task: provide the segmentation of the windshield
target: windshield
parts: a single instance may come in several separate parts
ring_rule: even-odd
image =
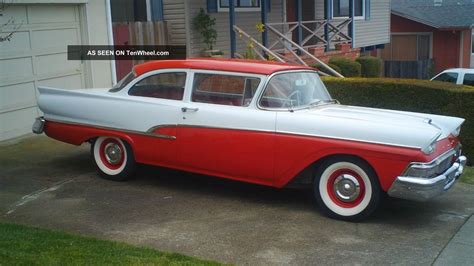
[[[290,109],[315,105],[321,103],[332,101],[331,97],[325,87],[318,74],[314,72],[288,72],[273,76],[267,85],[260,101],[260,106],[267,108],[275,108]]]
[[[108,91],[110,92],[117,92],[121,90],[135,78],[133,71],[132,71],[123,78],[114,86]]]

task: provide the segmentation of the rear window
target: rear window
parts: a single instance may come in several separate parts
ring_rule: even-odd
[[[463,84],[465,85],[474,86],[474,74],[465,74]]]

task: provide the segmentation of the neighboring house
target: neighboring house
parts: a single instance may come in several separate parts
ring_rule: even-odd
[[[393,61],[415,61],[432,60],[434,65],[434,74],[448,68],[463,67],[465,68],[474,67],[474,50],[473,37],[474,33],[473,29],[474,23],[474,1],[470,0],[392,0],[391,31],[391,44],[386,46],[381,56],[386,60]]]
[[[131,62],[121,68],[118,63],[106,61],[68,61],[66,54],[67,45],[81,44],[88,45],[126,44],[130,36],[118,36],[125,32],[114,27],[114,23],[146,22],[147,26],[160,24],[166,26],[167,31],[166,43],[174,45],[186,45],[188,57],[199,57],[205,47],[200,36],[194,29],[193,20],[201,8],[207,11],[216,21],[217,39],[215,47],[223,51],[226,58],[231,55],[231,36],[229,0],[13,0],[0,19],[0,25],[10,18],[14,18],[15,24],[2,29],[3,33],[19,28],[10,42],[0,42],[0,141],[30,133],[34,117],[41,115],[36,103],[38,86],[49,86],[63,88],[109,87],[131,67]],[[361,52],[382,48],[390,40],[390,0],[265,0],[236,0],[235,5],[235,25],[257,41],[278,52],[289,44],[287,40],[278,45],[270,47],[276,40],[281,39],[276,33],[268,30],[263,34],[256,29],[256,25],[263,21],[280,31],[286,38],[321,58],[327,60],[328,55],[335,55],[355,57]],[[249,40],[234,32],[236,52],[243,56],[248,48]],[[334,51],[336,43],[345,44],[350,50]],[[263,35],[269,35],[267,41],[263,40]],[[136,34],[133,30],[125,34]]]
[[[65,88],[108,87],[112,86],[112,69],[109,61],[68,61],[66,54],[68,44],[109,44],[106,14],[106,0],[15,0],[5,2],[15,4],[8,5],[0,19],[0,25],[10,18],[14,18],[14,24],[0,29],[5,32],[18,28],[11,41],[0,42],[0,141],[26,134],[31,132],[31,127],[35,117],[39,116],[40,112],[36,104],[37,86],[48,86]]]

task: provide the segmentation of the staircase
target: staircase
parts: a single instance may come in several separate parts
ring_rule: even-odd
[[[300,64],[305,66],[312,65],[318,65],[322,67],[323,74],[339,77],[344,77],[324,62],[315,56],[314,50],[324,50],[329,46],[336,44],[351,43],[352,39],[343,31],[351,23],[351,19],[344,19],[340,21],[319,20],[296,22],[274,23],[268,23],[264,25],[264,30],[268,32],[269,37],[273,42],[266,47],[260,42],[234,24],[234,30],[236,34],[247,42],[247,48],[252,50],[258,59]],[[295,33],[304,36],[297,44],[292,37]],[[327,27],[328,38],[325,38],[325,30]],[[298,28],[301,32],[296,32]]]

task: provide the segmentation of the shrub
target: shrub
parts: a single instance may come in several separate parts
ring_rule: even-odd
[[[463,153],[469,157],[474,159],[474,90],[468,86],[457,85],[441,82],[432,82],[424,80],[391,79],[375,78],[371,79],[361,78],[356,79],[352,78],[342,79],[327,77],[323,79],[332,96],[343,104],[379,108],[435,114],[459,117],[466,119],[465,123],[463,124],[460,137],[463,145]]]
[[[382,76],[381,75],[381,70],[382,60],[379,58],[371,56],[364,56],[356,59],[356,63],[357,61],[361,66],[361,71],[362,77],[374,78]]]
[[[312,66],[322,72],[326,73],[327,74],[331,75],[331,73],[325,68],[327,67],[325,67],[320,64],[315,64],[317,65]],[[328,66],[332,68],[339,73],[341,73],[341,69],[336,65],[332,64],[328,64]]]
[[[349,59],[341,57],[334,57],[329,60],[329,64],[338,66],[341,71],[340,73],[344,76],[347,77],[360,77],[361,75],[361,65],[358,63]]]

